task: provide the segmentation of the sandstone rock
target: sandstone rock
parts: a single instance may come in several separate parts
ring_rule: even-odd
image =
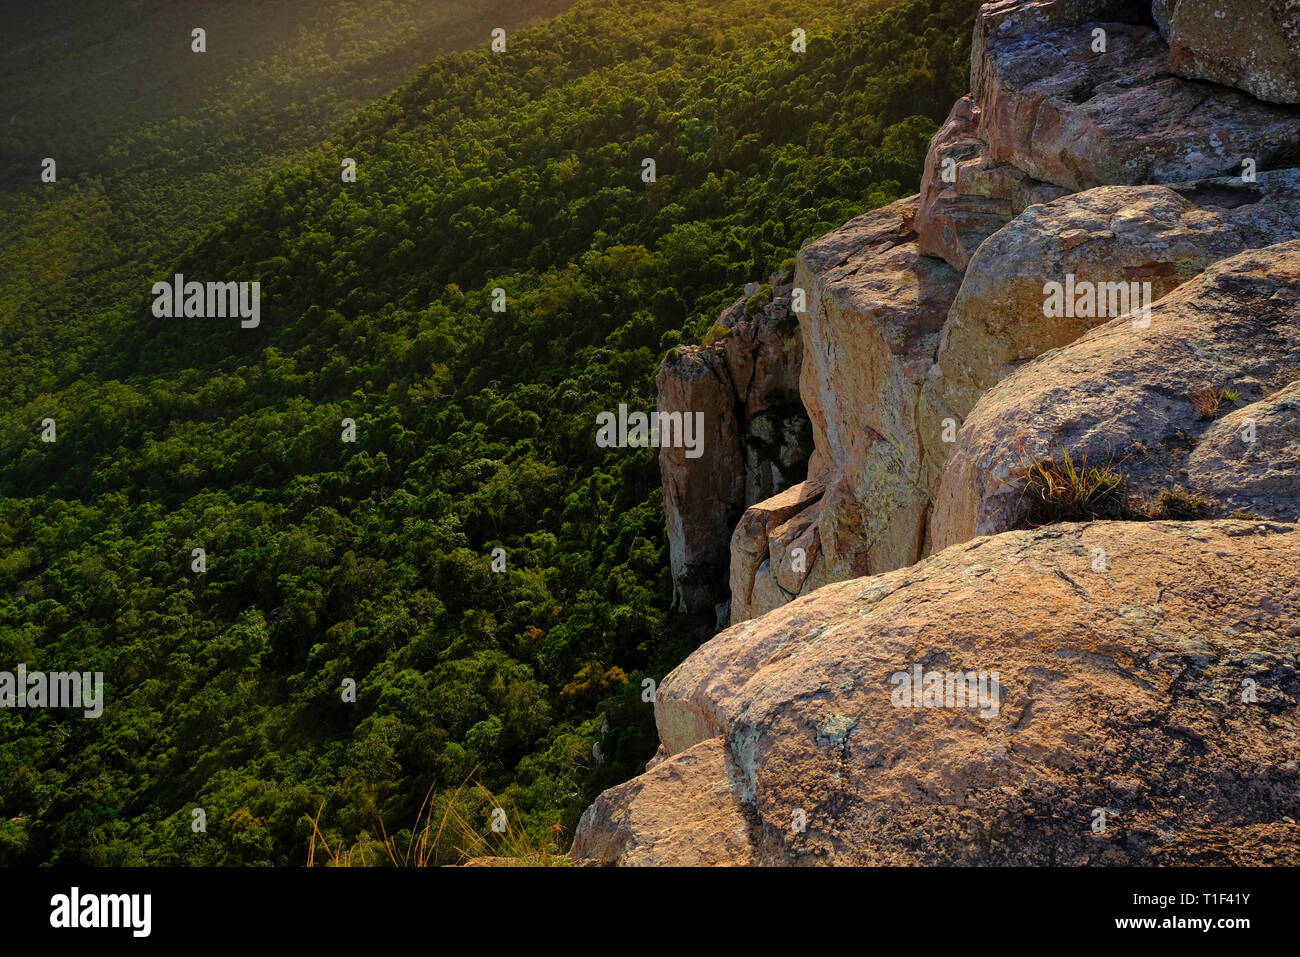
[[[731,793],[721,740],[705,741],[658,764],[640,777],[603,792],[581,817],[570,853],[574,861],[630,866],[649,865],[674,866],[742,865],[751,863],[747,822]]]
[[[1300,526],[1220,521],[1074,524],[978,539],[886,575],[829,585],[768,615],[733,627],[700,648],[659,686],[655,715],[669,760],[651,774],[606,793],[584,817],[605,819],[620,833],[599,856],[612,861],[624,845],[646,850],[637,863],[667,862],[696,831],[695,818],[732,822],[706,830],[735,836],[724,847],[734,863],[1128,865],[1300,863],[1300,828],[1282,822],[1300,810]],[[897,675],[918,665],[926,672],[996,672],[999,692],[972,708],[939,698],[940,707],[896,707]],[[702,782],[668,782],[661,773],[676,761],[721,744],[727,775],[715,764]],[[650,790],[672,810],[641,826],[636,820]],[[1105,831],[1094,834],[1095,809],[1105,810]],[[741,816],[750,818],[749,840],[739,840]],[[801,811],[807,830],[793,827]]]
[[[917,486],[921,448],[915,426],[915,408],[922,381],[935,356],[941,327],[961,276],[941,261],[920,254],[914,228],[918,196],[860,216],[800,250],[794,285],[807,291],[807,312],[799,322],[804,351],[799,390],[812,425],[815,450],[809,466],[809,480],[817,487],[816,556],[805,550],[806,574],[795,570],[786,553],[799,537],[810,539],[806,522],[775,535],[778,527],[812,504],[811,497],[792,511],[783,498],[771,506],[781,515],[774,521],[766,501],[740,520],[732,542],[732,623],[766,611],[791,595],[780,583],[798,584],[802,594],[829,582],[913,563],[922,554],[928,498]]]
[[[944,441],[944,420],[960,424],[983,393],[1027,361],[1051,349],[1069,344],[1090,328],[1143,303],[1150,304],[1202,272],[1210,264],[1245,249],[1267,246],[1300,237],[1300,170],[1264,173],[1254,185],[1226,179],[1163,187],[1101,187],[1031,208],[980,246],[950,312],[935,365],[923,387],[920,416],[927,463],[925,486],[932,489],[952,443]],[[1065,310],[1075,315],[1045,316],[1046,283],[1066,284],[1069,276],[1072,289],[1102,291],[1094,307]]]
[[[1027,3],[986,5],[977,24],[971,93],[982,112],[981,131],[993,160],[1016,167],[1033,178],[1078,191],[1096,186],[1179,182],[1240,172],[1243,157],[1253,158],[1260,170],[1293,166],[1300,153],[1300,110],[1263,103],[1239,91],[1182,79],[1166,74],[1167,48],[1157,32],[1148,26],[1087,22],[1047,32],[1019,32],[1030,19],[1023,11],[1060,5]],[[1093,53],[1093,29],[1106,30],[1107,53]],[[1006,6],[1015,14],[997,19],[997,9]]]
[[[675,361],[664,361],[656,378],[658,411],[703,412],[704,433],[701,456],[690,459],[685,448],[664,446],[659,453],[670,564],[674,587],[673,608],[683,612],[696,612],[713,606],[717,599],[715,582],[725,566],[725,552],[718,544],[726,542],[744,496],[744,462],[739,439],[740,429],[735,412],[735,395],[727,370],[717,351],[693,347],[681,349]]]
[[[811,480],[789,488],[779,495],[756,504],[747,510],[736,525],[730,541],[730,571],[731,621],[740,621],[762,613],[782,603],[780,595],[771,589],[778,588],[769,564],[770,545],[774,536],[793,518],[811,510],[813,516],[824,491],[818,481]],[[808,556],[815,561],[818,556]]]
[[[1290,0],[1182,0],[1156,0],[1157,17],[1166,19],[1162,31],[1171,47],[1169,71],[1184,77],[1211,81],[1243,89],[1260,99],[1276,103],[1300,104],[1300,4]]]
[[[706,346],[684,346],[662,364],[656,380],[659,411],[704,414],[705,434],[702,455],[690,459],[685,448],[661,447],[659,458],[676,610],[693,613],[713,608],[722,598],[728,579],[731,530],[746,507],[803,480],[812,446],[811,430],[797,394],[802,350],[796,319],[790,308],[791,275],[772,276],[770,301],[754,309],[744,297],[723,312],[718,322],[726,334]],[[761,292],[757,284],[751,284],[751,297]]]
[[[919,209],[916,218],[917,243],[921,253],[941,258],[960,271],[965,271],[972,255],[982,242],[1030,205],[1048,202],[1068,192],[1060,187],[1036,181],[1014,167],[994,162],[978,134],[979,112],[968,95],[957,102],[941,130],[933,138],[922,179]],[[951,161],[951,183],[944,179],[945,164]]]
[[[1134,511],[1178,489],[1210,498],[1208,515],[1229,514],[1249,488],[1268,500],[1264,512],[1279,516],[1293,516],[1300,496],[1300,476],[1293,468],[1290,410],[1294,394],[1283,389],[1300,378],[1300,240],[1246,252],[1216,264],[1157,303],[1145,329],[1126,316],[1097,327],[1067,347],[1047,353],[1002,381],[982,397],[963,425],[941,478],[930,523],[934,549],[1015,527],[1023,521],[1025,507],[1017,475],[1020,450],[1030,458],[1057,457],[1063,450],[1094,465],[1111,463],[1122,476]],[[1212,428],[1198,407],[1198,389],[1239,391],[1241,404],[1268,403],[1255,411],[1268,428],[1253,451],[1234,449],[1226,431],[1240,425],[1244,410]],[[1224,469],[1222,482],[1206,480],[1214,468]]]
[[[1232,412],[1210,425],[1188,458],[1186,487],[1211,500],[1220,514],[1238,510],[1281,521],[1300,521],[1300,380],[1261,401]]]
[[[913,198],[859,217],[800,251],[796,282],[808,290],[808,313],[800,323],[805,346],[800,389],[813,426],[814,441],[827,471],[817,476],[826,491],[819,518],[820,548],[829,581],[896,567],[919,558],[920,534],[917,521],[927,504],[915,488],[921,449],[916,431],[915,409],[920,387],[937,351],[940,331],[961,276],[943,262],[919,254],[912,228],[918,200]]]

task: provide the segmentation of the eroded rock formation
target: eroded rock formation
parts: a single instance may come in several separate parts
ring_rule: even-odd
[[[859,217],[802,249],[789,285],[807,296],[799,321],[798,388],[814,444],[806,479],[766,490],[739,481],[741,454],[725,450],[712,465],[665,465],[670,539],[686,540],[671,511],[701,513],[707,500],[749,506],[703,527],[688,551],[717,563],[729,537],[732,626],[696,651],[659,686],[654,710],[662,747],[643,776],[604,793],[581,820],[573,856],[593,863],[852,864],[1300,864],[1300,283],[1300,84],[1295,3],[1248,0],[1232,8],[1189,0],[998,0],[982,7],[974,30],[971,89],[932,141],[920,195]],[[1028,531],[1025,465],[1062,459],[1118,479],[1103,521],[1068,523],[1059,515]],[[895,678],[996,673],[1001,691],[995,708],[947,700],[960,681],[914,708],[898,700]],[[682,388],[660,376],[671,401],[727,403],[730,367],[683,349],[703,385]],[[740,400],[725,428],[743,435],[748,407]]]
[[[733,626],[702,647],[662,683],[654,709],[668,759],[637,780],[606,792],[582,819],[573,853],[609,863],[682,863],[695,834],[701,859],[733,864],[1259,864],[1300,862],[1300,803],[1300,666],[1295,630],[1300,619],[1300,526],[1226,521],[1181,523],[1097,523],[1012,532],[955,546],[908,569],[828,586],[760,619]],[[913,675],[918,664],[923,673],[997,672],[998,698],[976,706],[898,705],[899,674]],[[1104,812],[1104,831],[1093,831],[1098,809]]]
[[[1264,101],[1300,105],[1300,4],[1286,0],[1155,0],[1155,11],[1171,49],[1170,70],[1180,76],[1230,85],[1247,91]]]
[[[798,396],[802,344],[797,332],[798,319],[790,308],[792,275],[774,275],[767,289],[756,286],[719,316],[714,340],[707,345],[681,347],[662,364],[656,380],[659,412],[702,412],[706,432],[699,456],[691,457],[689,448],[664,445],[659,454],[676,610],[699,613],[724,601],[730,570],[730,535],[745,507],[803,480],[812,446],[808,420]]]
[[[1015,476],[1022,456],[1042,460],[1068,452],[1079,462],[1112,467],[1123,476],[1132,512],[1157,506],[1162,493],[1181,491],[1199,499],[1196,512],[1204,517],[1225,516],[1238,509],[1286,522],[1300,518],[1300,447],[1296,447],[1295,385],[1300,378],[1300,240],[1273,247],[1248,251],[1216,264],[1157,303],[1145,328],[1128,316],[1115,319],[1017,371],[984,395],[962,428],[940,484],[930,529],[937,548],[1017,527],[1024,519],[1025,500]],[[1243,427],[1247,417],[1256,423],[1248,436]]]
[[[1168,53],[1147,2],[1004,2],[985,4],[976,24],[972,58],[972,95],[958,102],[932,143],[919,196],[860,217],[801,250],[795,284],[807,290],[809,311],[800,324],[804,355],[800,392],[813,424],[815,451],[809,467],[819,494],[802,496],[810,512],[796,522],[771,523],[764,509],[737,525],[731,544],[732,622],[738,622],[830,582],[910,564],[933,548],[932,504],[959,429],[981,395],[1035,356],[1067,344],[1128,308],[1145,308],[1226,256],[1300,237],[1300,171],[1267,167],[1292,161],[1300,147],[1300,110],[1263,103],[1238,90],[1181,79],[1165,72]],[[1091,307],[1072,296],[1060,314],[1046,315],[1049,282],[1073,289],[1093,289]],[[1160,102],[1123,102],[1123,98],[1161,90]],[[1233,151],[1252,156],[1253,170],[1225,158]],[[1142,132],[1124,125],[1138,115],[1155,130]],[[1194,178],[1236,167],[1240,175]],[[1093,49],[1101,30],[1105,52]]]

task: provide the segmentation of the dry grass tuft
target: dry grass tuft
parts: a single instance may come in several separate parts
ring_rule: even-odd
[[[1022,484],[1022,500],[1025,504],[1025,520],[1034,527],[1060,522],[1087,521],[1103,518],[1121,518],[1123,509],[1123,478],[1109,463],[1102,467],[1088,467],[1086,457],[1077,466],[1068,450],[1063,451],[1059,459],[1054,455],[1038,459],[1025,451],[1023,439],[1017,439],[1017,454],[1019,459],[1018,478]]]
[[[459,864],[521,866],[571,866],[571,860],[560,851],[557,842],[563,835],[564,828],[558,823],[551,829],[554,840],[537,841],[525,829],[511,827],[510,815],[506,815],[504,833],[484,832],[469,821],[459,809],[463,791],[470,782],[469,778],[454,791],[435,822],[436,795],[432,787],[426,795],[412,829],[397,836],[389,835],[381,818],[375,830],[374,840],[365,835],[353,846],[331,845],[319,828],[324,802],[311,822],[313,831],[306,866],[356,867],[361,866],[424,867],[437,866],[439,860],[454,858]],[[475,781],[480,800],[486,799],[488,807],[495,808],[502,806],[491,792]],[[323,849],[324,865],[317,863],[317,847]]]

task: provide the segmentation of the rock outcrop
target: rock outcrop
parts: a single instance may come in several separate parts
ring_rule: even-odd
[[[583,814],[569,855],[576,860],[627,866],[735,866],[755,863],[749,844],[749,828],[740,805],[732,793],[720,738],[701,742],[656,764],[645,775],[605,791]]]
[[[1169,49],[1153,27],[1090,19],[1044,33],[1037,27],[1043,18],[1027,11],[1091,6],[1087,4],[1020,3],[986,4],[977,23],[972,72],[972,96],[982,115],[981,132],[995,161],[1012,165],[1034,178],[1078,191],[1098,186],[1180,182],[1241,172],[1244,157],[1253,160],[1258,170],[1292,167],[1300,158],[1300,113],[1262,102],[1236,89],[1182,79],[1167,73]]]
[[[1048,202],[1070,192],[1064,188],[1037,181],[1015,167],[992,160],[987,143],[979,137],[980,115],[970,96],[959,100],[932,141],[923,174],[917,219],[918,247],[923,254],[940,258],[964,273],[974,252],[988,238],[1031,205]]]
[[[952,425],[960,425],[982,394],[1026,362],[1050,350],[1070,344],[1089,329],[1108,320],[1149,306],[1218,261],[1241,251],[1300,237],[1300,170],[1263,173],[1256,184],[1224,179],[1172,186],[1103,187],[1067,196],[1048,205],[1031,207],[981,245],[948,316],[936,362],[923,388],[920,417],[927,464],[925,487],[932,491],[955,436]],[[1054,282],[1061,291],[1054,305],[1047,288]]]
[[[1169,70],[1179,76],[1210,81],[1246,90],[1259,99],[1276,103],[1300,104],[1300,4],[1286,0],[1154,0],[1154,12],[1171,49]]]
[[[799,322],[804,351],[799,390],[812,425],[815,452],[809,464],[809,491],[797,499],[818,512],[797,522],[789,502],[761,503],[738,523],[731,545],[732,623],[761,613],[819,584],[907,565],[921,556],[928,502],[918,490],[921,450],[914,414],[922,383],[936,356],[941,329],[961,276],[944,262],[921,254],[913,226],[919,201],[915,197],[860,216],[804,248],[799,253],[794,285],[807,293],[807,311]]]
[[[1156,304],[1146,327],[1129,316],[1115,319],[1017,371],[983,396],[963,426],[941,479],[930,527],[935,549],[1019,526],[1026,518],[1020,460],[1046,460],[1069,451],[1076,462],[1109,467],[1123,478],[1132,514],[1157,508],[1162,496],[1181,493],[1183,505],[1202,517],[1224,516],[1240,508],[1270,518],[1293,522],[1300,514],[1300,469],[1296,468],[1294,385],[1300,378],[1300,240],[1261,250],[1251,250],[1218,263]],[[1254,420],[1253,443],[1242,437],[1247,417]],[[1250,407],[1226,416],[1237,404]]]
[[[809,424],[798,395],[802,346],[797,331],[798,318],[790,309],[792,283],[789,269],[774,276],[767,288],[755,286],[719,316],[714,339],[707,345],[681,347],[663,362],[656,380],[659,412],[703,413],[705,435],[697,458],[685,447],[662,446],[659,455],[676,610],[691,613],[706,611],[724,602],[729,575],[731,531],[745,508],[804,479],[812,444]]]
[[[654,708],[661,748],[643,776],[604,793],[582,818],[572,854],[585,862],[621,864],[1300,864],[1300,436],[1300,70],[1295,3],[1249,0],[1232,7],[1195,0],[997,0],[982,7],[974,30],[971,87],[932,142],[919,195],[857,218],[802,249],[791,285],[808,300],[799,320],[799,390],[815,446],[802,483],[738,493],[739,452],[717,460],[698,493],[685,485],[670,496],[681,512],[744,499],[748,509],[709,526],[712,555],[730,532],[731,627],[702,646],[659,685]],[[1070,506],[1115,520],[1072,524],[1059,490],[1030,512],[1026,470],[1066,456],[1107,491],[1104,504]],[[728,388],[705,383],[699,399],[725,406]],[[698,380],[737,381],[722,362]]]
[[[762,618],[730,628],[702,647],[660,685],[654,711],[668,759],[642,778],[606,792],[582,819],[573,853],[609,863],[681,863],[698,834],[700,859],[736,864],[1300,864],[1300,802],[1300,526],[1224,521],[1063,525],[973,540],[886,575],[829,585]],[[977,675],[974,685],[946,681],[949,674]],[[913,700],[909,682],[919,669],[923,677]],[[971,689],[974,708],[956,695]]]

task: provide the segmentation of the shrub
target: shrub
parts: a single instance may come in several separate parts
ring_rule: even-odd
[[[1068,450],[1063,451],[1059,460],[1054,455],[1043,458],[1028,456],[1021,441],[1017,449],[1020,463],[1019,478],[1022,483],[1022,500],[1025,504],[1025,521],[1033,527],[1059,522],[1086,521],[1101,518],[1117,518],[1121,516],[1123,479],[1109,464],[1102,467],[1088,467],[1086,458],[1077,466]]]
[[[1148,510],[1148,517],[1158,520],[1162,519],[1177,520],[1193,520],[1203,517],[1214,504],[1211,500],[1180,488],[1164,490],[1154,505]]]
[[[725,326],[719,321],[715,321],[706,333],[701,342],[702,345],[707,347],[730,336],[732,331],[731,329]]]
[[[1217,415],[1222,405],[1226,401],[1236,403],[1240,397],[1239,393],[1229,389],[1215,390],[1209,383],[1198,383],[1189,390],[1189,397],[1195,410],[1201,419],[1212,419]]]

